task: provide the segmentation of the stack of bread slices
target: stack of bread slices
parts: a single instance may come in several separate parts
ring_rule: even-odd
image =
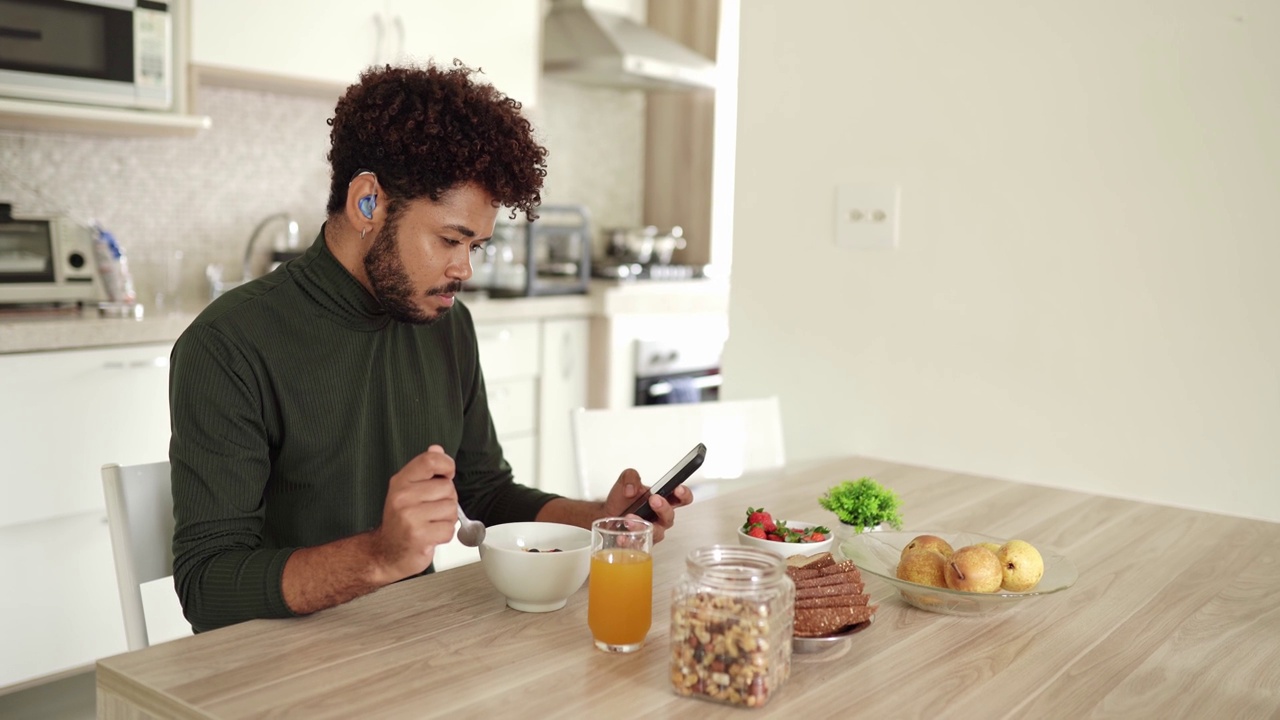
[[[788,559],[787,573],[796,585],[794,632],[795,637],[820,637],[834,634],[871,619],[879,606],[869,604],[869,596],[863,592],[864,584],[858,569],[850,560],[837,562],[830,552],[807,556],[793,556]]]

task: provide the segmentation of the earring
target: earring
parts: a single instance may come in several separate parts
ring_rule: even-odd
[[[362,242],[365,238],[367,231],[368,233],[368,228],[362,228],[360,232],[360,238]]]
[[[363,215],[368,219],[372,219],[374,210],[376,207],[376,195],[371,194],[363,197],[358,201],[358,207],[362,215]]]

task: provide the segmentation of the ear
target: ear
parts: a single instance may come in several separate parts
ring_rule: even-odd
[[[349,184],[344,212],[347,221],[356,232],[365,235],[374,233],[385,217],[385,202],[375,175],[367,170],[356,175]]]

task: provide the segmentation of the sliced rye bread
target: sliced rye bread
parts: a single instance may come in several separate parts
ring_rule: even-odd
[[[827,576],[848,573],[858,573],[859,577],[854,578],[860,580],[860,572],[852,561],[848,560],[815,568],[806,567],[786,570],[793,580],[798,581]]]
[[[857,606],[817,608],[798,609],[795,614],[794,635],[798,637],[815,637],[832,634],[852,625],[866,621],[873,616],[878,607],[874,605]]]
[[[863,593],[864,584],[861,581],[856,583],[847,583],[804,588],[797,589],[796,594],[796,600],[820,597],[827,597],[843,595],[854,595]]]
[[[829,607],[841,607],[864,606],[869,604],[869,594],[855,594],[853,595],[842,595],[825,597],[800,599],[795,602],[796,610]]]
[[[861,583],[862,581],[859,573],[855,570],[849,572],[804,579],[794,581],[797,589],[836,584]]]
[[[786,561],[788,573],[802,569],[818,569],[835,564],[836,562],[830,551],[811,555],[793,555],[788,557]]]

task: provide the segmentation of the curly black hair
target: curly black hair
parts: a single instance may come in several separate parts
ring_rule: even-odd
[[[359,82],[349,86],[337,104],[331,125],[329,158],[332,175],[327,211],[330,216],[340,213],[346,202],[348,184],[360,169],[374,171],[393,208],[401,202],[426,197],[438,201],[444,193],[463,183],[474,182],[485,189],[500,203],[534,221],[546,170],[547,149],[534,140],[532,124],[521,114],[521,104],[486,83],[474,80],[475,71],[456,59],[450,68],[433,64],[372,67],[362,73]]]

